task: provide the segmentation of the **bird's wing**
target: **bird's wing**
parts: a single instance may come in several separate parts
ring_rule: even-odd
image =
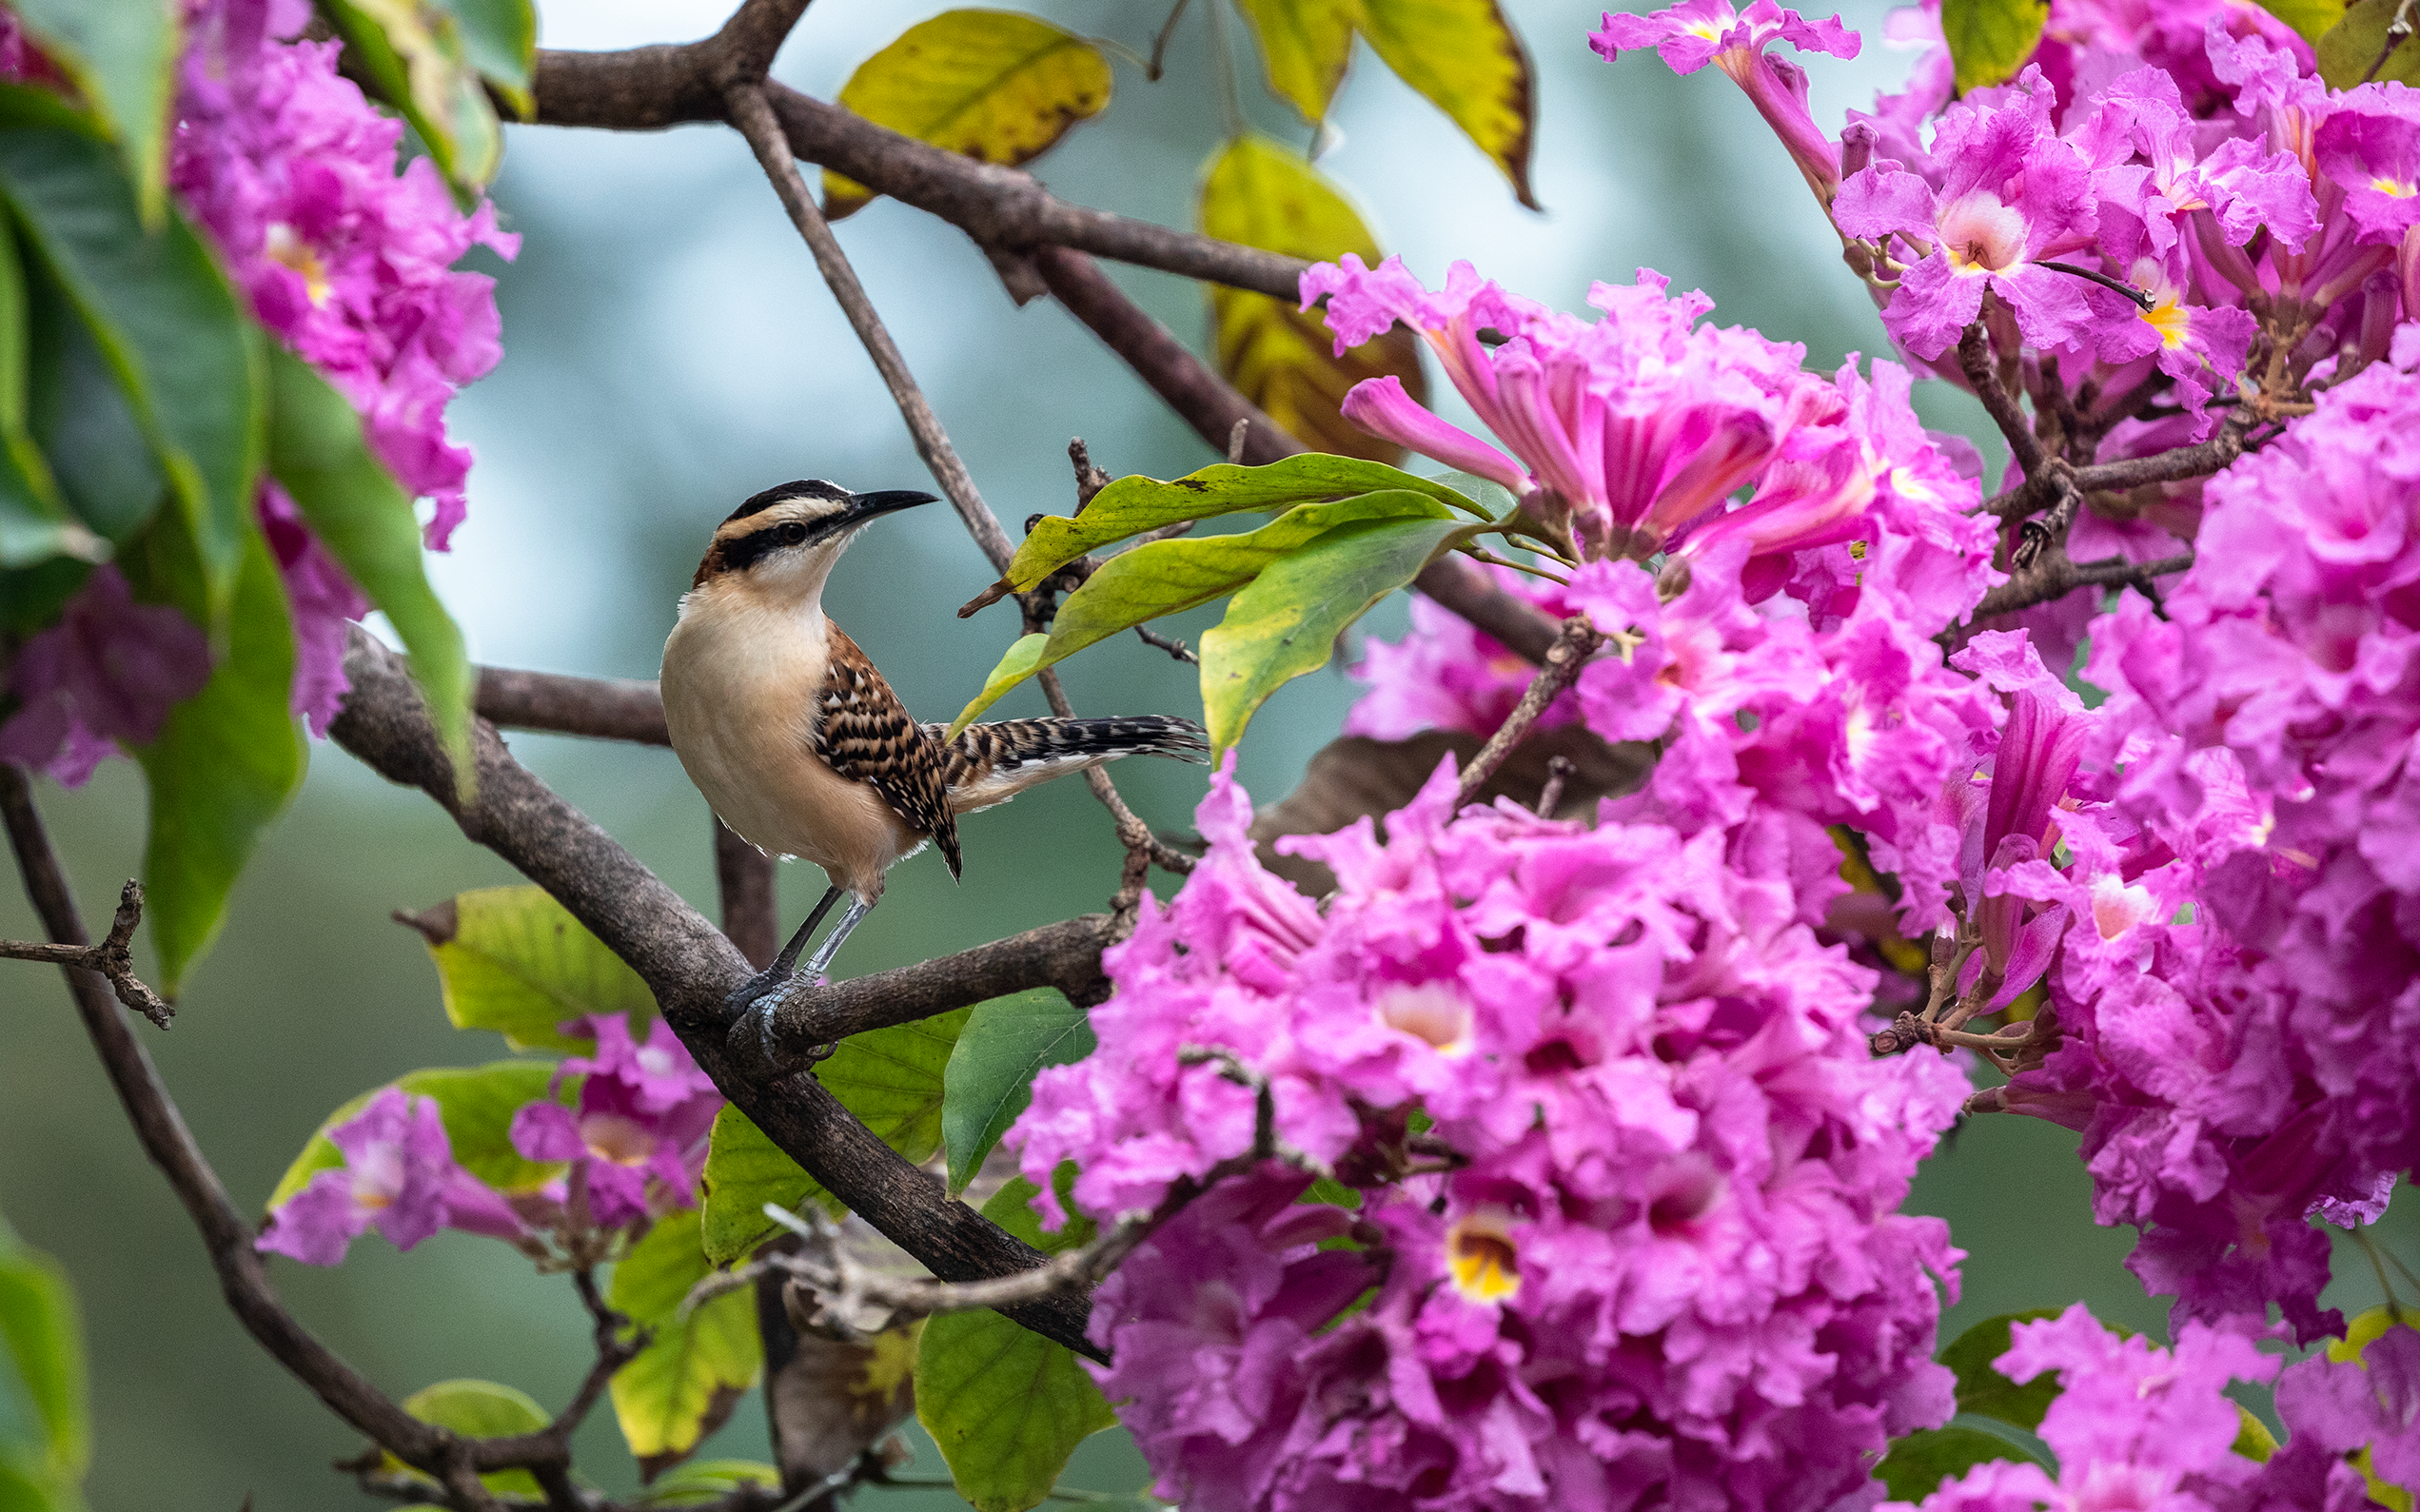
[[[961,872],[960,850],[948,793],[943,748],[910,715],[873,662],[836,625],[831,629],[827,672],[814,734],[817,754],[842,778],[868,783],[914,832],[931,835],[955,878]]]

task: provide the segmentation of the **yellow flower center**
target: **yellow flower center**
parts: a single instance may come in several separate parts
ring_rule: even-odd
[[[1441,1051],[1451,1052],[1468,1049],[1472,1016],[1468,1003],[1454,989],[1437,984],[1392,987],[1379,996],[1373,1008],[1380,1020],[1391,1028],[1420,1039]]]
[[[649,1131],[634,1121],[618,1114],[599,1113],[583,1119],[580,1125],[582,1141],[594,1156],[628,1168],[643,1165],[655,1149],[655,1138]]]
[[[277,221],[267,227],[264,248],[266,255],[300,275],[304,280],[307,297],[315,306],[325,304],[332,288],[325,265],[314,248],[299,238],[288,224]]]
[[[1446,1238],[1449,1272],[1458,1290],[1473,1302],[1493,1303],[1516,1296],[1521,1284],[1516,1247],[1508,1235],[1505,1214],[1499,1209],[1482,1208],[1462,1219],[1449,1230]]]

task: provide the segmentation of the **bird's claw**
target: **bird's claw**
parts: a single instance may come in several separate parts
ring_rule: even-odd
[[[776,965],[758,972],[726,997],[726,1007],[731,1014],[730,1040],[736,1050],[767,1067],[779,1068],[782,1062],[775,1037],[773,1016],[776,1010],[799,985],[799,977],[791,970]],[[827,1046],[809,1051],[807,1060],[819,1060],[831,1052]],[[825,978],[819,974],[804,980],[804,989],[821,986]]]

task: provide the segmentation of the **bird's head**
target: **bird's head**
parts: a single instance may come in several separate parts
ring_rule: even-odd
[[[911,489],[855,494],[820,479],[790,481],[750,497],[718,527],[693,581],[692,593],[731,593],[776,602],[807,599],[818,595],[835,562],[861,527],[877,516],[935,501],[935,496]]]

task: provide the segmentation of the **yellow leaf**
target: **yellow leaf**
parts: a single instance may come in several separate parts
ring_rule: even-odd
[[[1112,77],[1106,58],[1089,41],[1046,22],[1018,12],[968,9],[952,10],[919,23],[857,68],[837,97],[840,105],[868,120],[921,141],[986,162],[1013,167],[1030,161],[1056,143],[1074,124],[1097,114],[1110,101]],[[840,174],[825,172],[825,214],[838,220],[872,200],[872,191]]]
[[[1524,206],[1538,208],[1529,182],[1535,109],[1534,81],[1525,49],[1496,0],[1238,0],[1260,43],[1270,88],[1315,123],[1325,118],[1348,61],[1352,33],[1362,34],[1386,65],[1453,121],[1504,171]]]
[[[1418,337],[1401,325],[1338,358],[1323,318],[1266,295],[1212,285],[1210,295],[1219,369],[1240,391],[1314,450],[1393,463],[1403,451],[1352,426],[1339,412],[1346,392],[1363,380],[1394,375],[1415,400],[1426,400],[1426,383],[1418,360]],[[1212,163],[1203,184],[1198,219],[1208,235],[1308,260],[1330,261],[1349,251],[1374,265],[1380,250],[1351,206],[1315,169],[1282,145],[1250,135],[1230,143]]]

